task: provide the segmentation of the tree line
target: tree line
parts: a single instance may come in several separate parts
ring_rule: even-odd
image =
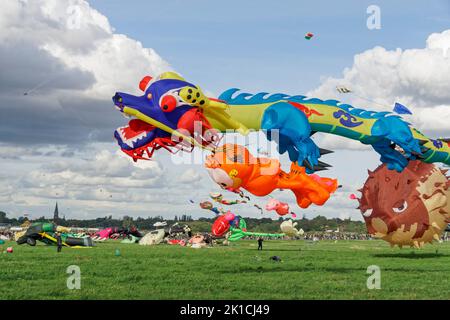
[[[153,229],[153,224],[162,221],[167,221],[168,226],[177,222],[187,224],[192,228],[193,232],[210,232],[212,223],[215,221],[216,217],[205,218],[205,217],[194,219],[192,216],[183,214],[172,219],[165,219],[161,216],[157,216],[144,218],[140,217],[135,218],[127,215],[119,219],[108,216],[90,219],[68,219],[62,218],[54,222],[60,225],[69,227],[90,228],[125,227],[129,227],[133,226],[143,230],[149,230]],[[317,216],[311,219],[305,219],[297,220],[297,228],[301,228],[306,232],[321,232],[329,230],[335,231],[365,233],[366,229],[364,222],[360,221],[353,221],[349,219],[329,218],[322,216]],[[266,218],[248,218],[244,217],[249,231],[269,233],[276,233],[280,232],[280,223],[284,220],[290,219],[281,217],[277,220]],[[9,224],[13,226],[17,226],[22,224],[29,219],[27,217],[9,218],[5,212],[0,211],[0,224]],[[49,222],[53,220],[43,217],[37,219],[33,219],[33,222]]]

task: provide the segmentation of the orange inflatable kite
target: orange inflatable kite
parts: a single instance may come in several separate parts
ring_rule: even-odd
[[[237,193],[242,188],[257,196],[266,196],[276,189],[291,189],[295,195],[298,205],[303,208],[307,208],[313,203],[317,205],[323,205],[337,188],[338,184],[336,179],[324,178],[314,174],[307,175],[304,167],[300,167],[295,163],[291,163],[291,168],[289,173],[282,171],[278,160],[266,158],[254,158],[245,147],[233,144],[226,144],[215,151],[213,155],[207,156],[205,165],[211,178],[223,188]]]

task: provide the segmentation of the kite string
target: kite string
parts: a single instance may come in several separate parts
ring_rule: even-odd
[[[352,91],[351,92],[352,94],[362,99],[367,101],[378,105],[383,107],[391,109],[390,108],[390,107],[384,104],[379,103],[375,101],[364,97],[359,95]]]
[[[56,78],[60,76],[59,75],[55,75],[39,83],[34,87],[26,92],[28,94],[32,93],[33,92],[50,82]]]

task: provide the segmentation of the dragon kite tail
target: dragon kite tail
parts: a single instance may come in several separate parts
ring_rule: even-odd
[[[296,163],[292,163],[291,168],[289,173],[282,172],[280,178],[278,187],[282,189],[289,189],[294,193],[298,205],[302,208],[307,208],[313,203],[317,205],[323,205],[329,198],[332,193],[335,192],[338,187],[338,183],[336,179],[326,178],[318,177],[320,176],[314,174],[308,175],[305,168],[300,166]]]
[[[412,134],[414,138],[419,142],[422,154],[422,155],[414,157],[411,161],[416,159],[428,163],[436,163],[440,162],[450,166],[450,138],[438,139],[431,139],[427,137],[420,132],[416,129],[412,128]]]

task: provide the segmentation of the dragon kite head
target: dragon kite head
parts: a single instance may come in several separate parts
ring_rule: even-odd
[[[211,126],[203,114],[204,108],[218,103],[205,96],[199,87],[188,82],[176,73],[166,72],[155,78],[147,76],[140,81],[139,88],[145,93],[141,96],[136,96],[118,91],[112,99],[116,108],[126,116],[134,118],[128,124],[117,129],[114,135],[121,149],[135,160],[140,159],[145,159],[145,153],[150,159],[154,150],[164,148],[170,151],[174,148],[180,150],[191,150],[194,145],[204,146],[217,140],[217,134],[211,130]]]

